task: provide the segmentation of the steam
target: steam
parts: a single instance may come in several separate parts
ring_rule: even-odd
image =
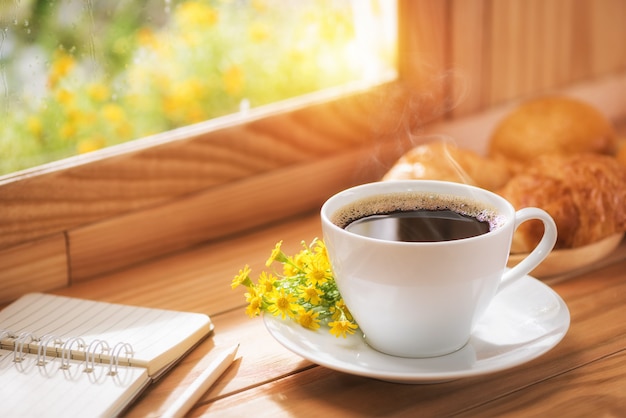
[[[400,81],[381,88],[371,107],[371,128],[374,141],[374,151],[367,161],[363,161],[362,170],[372,170],[372,166],[380,179],[403,154],[421,145],[437,142],[445,144],[445,151],[442,156],[448,160],[450,169],[456,171],[457,177],[468,183],[473,183],[471,177],[457,160],[452,151],[457,146],[456,139],[440,134],[427,133],[428,125],[436,121],[450,118],[455,110],[465,101],[469,93],[469,78],[463,71],[456,69],[444,71],[438,70],[432,66],[422,65],[417,76],[418,81],[411,86],[410,80],[406,82]],[[418,165],[414,169],[419,170]]]

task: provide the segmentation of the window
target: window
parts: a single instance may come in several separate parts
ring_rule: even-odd
[[[140,138],[326,88],[352,82],[377,83],[394,71],[396,24],[395,1],[331,0],[292,1],[278,0],[145,0],[139,1],[33,0],[0,3],[0,112],[3,121],[0,127],[0,175],[17,171],[55,160]]]

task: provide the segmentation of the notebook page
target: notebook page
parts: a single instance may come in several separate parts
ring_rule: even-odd
[[[66,341],[73,337],[81,337],[88,346],[93,340],[104,340],[112,347],[119,343],[129,343],[135,351],[130,363],[148,368],[149,375],[156,374],[159,370],[180,357],[212,330],[213,326],[208,316],[204,314],[181,312],[93,301],[46,294],[34,293],[23,296],[0,312],[0,329],[9,330],[15,335],[25,332],[31,333],[34,339],[52,335]]]
[[[9,412],[11,416],[60,416],[67,417],[116,416],[134,400],[151,381],[145,368],[124,366],[117,367],[115,375],[109,375],[109,364],[94,363],[91,372],[85,372],[86,362],[47,357],[45,365],[38,365],[36,354],[24,354],[21,362],[14,362],[14,351],[0,350],[0,380],[3,410]],[[66,368],[61,367],[62,363],[70,365]]]

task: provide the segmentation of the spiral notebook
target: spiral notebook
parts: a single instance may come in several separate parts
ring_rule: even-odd
[[[0,400],[3,410],[12,412],[12,416],[115,416],[122,412],[141,392],[149,384],[160,376],[212,331],[213,325],[208,315],[108,303],[46,294],[32,293],[24,296],[0,311]]]

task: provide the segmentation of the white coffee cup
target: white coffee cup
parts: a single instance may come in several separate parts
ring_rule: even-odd
[[[415,358],[441,356],[456,351],[468,342],[473,328],[498,291],[508,284],[526,275],[545,259],[554,246],[557,235],[556,225],[548,213],[538,208],[526,208],[516,211],[508,201],[494,193],[468,185],[442,181],[409,180],[405,181],[387,181],[365,184],[342,191],[327,200],[320,211],[324,239],[339,291],[371,347],[389,355]],[[361,216],[348,214],[353,210],[370,212],[376,201],[405,203],[414,201],[437,202],[439,208],[451,205],[488,218],[492,228],[488,232],[472,237],[438,242],[408,242],[369,237],[348,231],[340,224],[349,218]],[[508,271],[506,266],[514,231],[522,223],[532,219],[540,220],[544,226],[544,234],[539,244],[524,260]]]

